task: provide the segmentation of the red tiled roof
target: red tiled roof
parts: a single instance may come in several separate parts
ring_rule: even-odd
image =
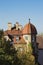
[[[22,31],[13,29],[14,30],[8,30],[4,32],[4,35],[10,34],[11,35],[21,35],[22,33]]]
[[[25,25],[23,30],[22,33],[25,34],[33,34],[31,33],[37,34],[37,31],[34,25],[30,23],[29,23]]]

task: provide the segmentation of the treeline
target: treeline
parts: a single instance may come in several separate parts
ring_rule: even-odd
[[[32,54],[31,50],[33,49],[31,47],[31,49],[29,53],[23,54],[18,54],[16,50],[15,51],[15,47],[14,49],[12,45],[10,45],[10,41],[6,41],[4,38],[4,34],[3,30],[0,30],[0,65],[38,65],[37,63],[35,64],[35,58]]]

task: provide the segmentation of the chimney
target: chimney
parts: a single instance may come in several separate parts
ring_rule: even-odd
[[[8,25],[8,30],[11,30],[12,26],[12,23],[9,22]]]
[[[19,25],[19,29],[22,30],[23,26],[22,28],[22,25]]]
[[[18,30],[19,24],[20,23],[16,22],[16,30]]]

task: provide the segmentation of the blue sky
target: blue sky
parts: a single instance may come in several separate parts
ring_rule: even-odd
[[[2,29],[6,30],[7,28],[7,23],[10,22],[13,24],[17,21],[24,26],[24,25],[28,23],[28,19],[30,18],[31,19],[31,23],[35,25],[37,29],[38,33],[43,33],[43,0],[0,0],[0,29]]]

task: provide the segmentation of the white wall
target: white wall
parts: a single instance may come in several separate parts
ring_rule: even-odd
[[[31,35],[23,35],[23,37],[24,39],[27,44],[27,53],[28,51],[28,46],[31,42]],[[27,40],[26,38],[27,36]]]
[[[6,41],[10,40],[11,41],[8,36],[4,36],[4,37],[6,40]]]
[[[31,35],[23,35],[23,37],[26,43],[32,42],[31,41]],[[26,38],[27,36],[27,40]]]

